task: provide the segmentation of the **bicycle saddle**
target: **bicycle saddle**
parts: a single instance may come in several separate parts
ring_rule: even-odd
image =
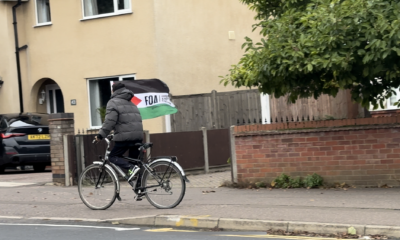
[[[153,145],[153,143],[149,142],[151,143],[143,143],[145,144],[141,143],[136,143],[135,146],[137,146],[141,147],[142,146],[146,149],[151,148]]]

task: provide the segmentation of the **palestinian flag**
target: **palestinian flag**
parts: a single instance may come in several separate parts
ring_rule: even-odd
[[[119,83],[123,83],[127,89],[131,90],[135,94],[131,101],[137,106],[140,112],[142,119],[150,119],[166,115],[174,114],[178,111],[175,106],[170,100],[169,95],[169,88],[165,83],[158,79],[150,79],[146,80],[139,80],[119,81]]]

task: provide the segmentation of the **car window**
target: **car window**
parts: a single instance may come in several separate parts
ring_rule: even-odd
[[[19,116],[9,119],[9,123],[10,127],[25,127],[43,125],[48,125],[48,121],[47,117],[43,117],[38,115],[30,115],[26,116]]]
[[[24,127],[35,126],[34,124],[30,124],[26,122],[20,120],[16,120],[16,121],[11,122],[10,127]]]

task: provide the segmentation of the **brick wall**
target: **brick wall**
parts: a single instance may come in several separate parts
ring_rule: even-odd
[[[355,127],[323,128],[319,129],[272,131],[242,131],[235,133],[235,144],[238,181],[264,179],[271,181],[283,172],[293,177],[316,173],[320,174],[326,181],[332,183],[336,182],[367,186],[374,186],[386,184],[396,186],[400,186],[400,125],[370,125]]]
[[[331,128],[347,126],[369,126],[374,125],[376,126],[392,124],[400,124],[400,114],[393,114],[393,116],[364,118],[352,119],[324,120],[325,121],[299,121],[301,122],[293,121],[285,122],[281,123],[267,124],[257,124],[240,126],[236,126],[234,130],[236,134],[237,133],[262,132],[263,131],[276,131],[294,129],[308,129]]]
[[[53,182],[61,185],[65,185],[65,172],[64,151],[63,136],[65,135],[74,134],[74,121],[72,113],[60,113],[58,114],[51,114],[49,118],[49,124],[51,139],[50,145],[51,153],[51,162],[52,170]]]

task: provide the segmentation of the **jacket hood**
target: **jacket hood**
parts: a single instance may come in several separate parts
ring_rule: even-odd
[[[131,101],[132,97],[133,99],[134,94],[131,90],[124,88],[120,88],[122,89],[119,89],[112,94],[111,99],[113,98],[117,98],[124,99],[128,101]]]

